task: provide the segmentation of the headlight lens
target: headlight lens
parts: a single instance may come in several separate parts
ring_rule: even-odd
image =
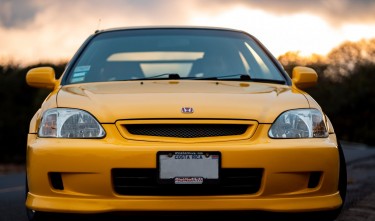
[[[87,112],[82,110],[65,108],[54,108],[46,111],[42,117],[42,121],[39,128],[38,135],[40,137],[70,138],[101,138],[105,136],[105,131],[93,116]]]
[[[272,138],[320,138],[327,137],[328,135],[327,129],[323,119],[322,113],[316,109],[295,109],[297,110],[292,110],[282,113],[273,124],[269,132],[269,136]]]

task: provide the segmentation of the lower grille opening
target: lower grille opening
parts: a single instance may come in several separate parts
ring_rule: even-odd
[[[134,135],[153,136],[169,137],[188,138],[211,137],[241,135],[245,133],[249,125],[241,124],[128,124],[130,125],[125,125],[125,127],[129,133]]]
[[[321,175],[323,173],[319,172],[311,172],[310,175],[308,184],[308,188],[313,188],[317,187],[320,181]]]
[[[158,175],[157,169],[112,169],[112,179],[115,192],[121,195],[140,195],[163,196],[174,195],[172,196],[211,195],[228,195],[249,194],[253,194],[259,191],[261,184],[263,169],[257,168],[252,168],[248,169],[220,169],[220,179],[218,184],[201,184],[203,185],[196,184],[188,185],[190,184],[182,185],[165,185],[157,183]]]
[[[50,172],[49,175],[49,179],[50,177],[51,184],[54,189],[60,190],[64,190],[64,189],[61,173],[57,172]]]

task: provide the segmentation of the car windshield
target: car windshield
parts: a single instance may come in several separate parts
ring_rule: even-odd
[[[221,30],[195,29],[134,29],[103,32],[96,35],[85,48],[78,59],[70,70],[66,80],[67,84],[94,82],[141,80],[183,79],[198,80],[213,80],[264,81],[280,83],[285,83],[285,79],[272,61],[255,41],[249,36],[240,32]]]

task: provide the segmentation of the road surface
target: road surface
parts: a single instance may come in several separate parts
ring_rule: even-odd
[[[347,163],[348,173],[348,186],[347,201],[341,214],[337,221],[375,221],[375,148],[369,148],[363,145],[343,142],[344,151]],[[0,221],[27,221],[24,205],[24,193],[25,173],[16,173],[14,174],[0,175]],[[219,218],[209,215],[201,216],[201,214],[195,214],[187,216],[161,215],[149,217],[129,216],[126,217],[120,216],[111,217],[110,220],[125,220],[129,221],[134,220],[161,220],[165,221],[170,220],[192,220],[196,221],[201,220],[216,220]],[[103,218],[96,216],[84,216],[85,220],[109,220],[108,217]],[[234,214],[225,214],[227,220],[234,220]],[[67,219],[77,218],[68,216]],[[222,216],[219,216],[220,220],[224,220]],[[82,217],[78,217],[80,221]]]

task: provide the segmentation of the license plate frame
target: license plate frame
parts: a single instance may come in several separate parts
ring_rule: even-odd
[[[157,154],[157,168],[158,172],[157,176],[157,180],[159,184],[181,185],[195,185],[218,184],[220,180],[221,161],[222,157],[220,152],[216,151],[158,151]]]

